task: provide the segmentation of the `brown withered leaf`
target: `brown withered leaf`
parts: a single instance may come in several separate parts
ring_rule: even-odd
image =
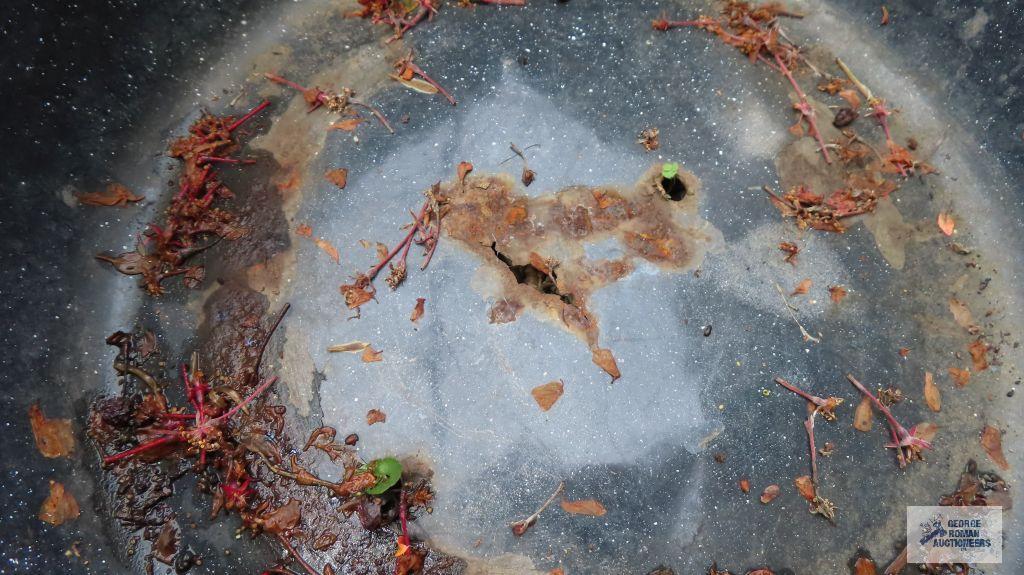
[[[386,422],[386,414],[382,411],[378,409],[372,409],[367,412],[366,416],[366,420],[368,425],[373,425],[377,423],[381,423]]]
[[[800,249],[798,245],[792,242],[785,241],[778,244],[779,249],[787,254],[784,258],[785,262],[795,266],[796,262],[796,258],[800,251]]]
[[[524,186],[529,187],[535,179],[536,175],[534,171],[526,167],[524,167],[521,177],[521,180]]]
[[[881,8],[881,16],[880,25],[884,26],[889,24],[890,20],[890,13],[887,7],[883,5]]]
[[[301,519],[301,514],[300,501],[296,499],[290,498],[286,504],[260,517],[260,523],[264,531],[271,534],[277,534],[286,532],[296,527],[299,523]]]
[[[426,551],[411,546],[406,548],[402,554],[396,557],[395,575],[419,575],[423,569]]]
[[[805,475],[804,476],[800,476],[794,479],[794,485],[798,492],[808,501],[813,501],[816,496],[816,492],[811,476]]]
[[[951,298],[948,303],[949,305],[949,309],[958,325],[969,331],[976,329],[972,314],[967,306],[961,301],[955,298]]]
[[[641,144],[648,152],[656,150],[660,147],[659,135],[660,131],[658,128],[654,127],[643,129],[638,136],[637,143]]]
[[[738,486],[743,493],[749,493],[750,489],[750,482],[748,478],[741,478],[738,482]]]
[[[535,387],[531,390],[531,394],[542,411],[548,411],[558,400],[564,394],[564,384],[562,380],[554,381]]]
[[[951,367],[947,369],[950,376],[958,387],[966,387],[970,382],[970,377],[971,375],[969,371],[955,367]]]
[[[350,132],[354,132],[364,120],[359,117],[355,117],[349,118],[331,124],[328,128]]]
[[[356,340],[341,344],[332,345],[327,348],[327,352],[338,353],[351,353],[360,352],[367,348],[370,344],[366,342]]]
[[[80,509],[76,500],[65,488],[63,484],[50,479],[49,484],[49,495],[43,503],[38,514],[39,519],[54,526],[58,526],[75,519],[80,515]]]
[[[97,206],[125,206],[129,203],[137,202],[144,199],[144,196],[135,195],[126,187],[120,184],[114,183],[110,183],[103,192],[93,192],[78,194],[76,196],[77,200],[84,205]]]
[[[988,346],[982,339],[977,339],[967,348],[972,358],[973,367],[975,372],[985,371],[989,366],[987,356],[988,350]]]
[[[48,458],[67,457],[74,451],[75,443],[72,427],[72,421],[68,419],[49,419],[45,417],[38,403],[33,403],[29,409],[29,420],[37,448],[42,455]]]
[[[312,227],[305,223],[301,223],[296,228],[295,233],[300,236],[309,238],[312,237],[313,231]]]
[[[565,575],[565,573],[563,569],[559,567],[560,568],[555,568],[551,570],[550,570],[548,575]]]
[[[934,378],[932,372],[925,372],[924,381],[924,398],[927,405],[933,412],[939,412],[941,409],[941,395],[940,391],[934,382]]]
[[[760,497],[760,503],[767,504],[777,498],[780,493],[780,486],[776,484],[771,484],[764,489]]]
[[[846,288],[840,285],[833,286],[829,286],[828,290],[832,301],[837,304],[841,302],[848,294],[848,292]]]
[[[955,231],[955,220],[951,215],[945,212],[939,212],[937,219],[937,225],[942,233],[947,236],[951,236]]]
[[[905,347],[902,347],[898,349],[898,353],[902,358],[906,358],[908,357],[911,350],[910,349]]]
[[[347,180],[348,170],[343,168],[336,169],[325,172],[325,178],[340,189],[344,189],[347,184]]]
[[[613,383],[622,376],[611,350],[602,348],[594,348],[592,352],[592,359],[593,363],[600,367],[612,377],[611,383]]]
[[[460,162],[457,169],[458,179],[461,188],[464,186],[466,177],[474,168],[472,163],[463,161],[464,162]]]
[[[424,316],[425,310],[425,298],[417,298],[415,306],[411,314],[410,320],[415,323]]]
[[[383,352],[374,350],[372,347],[367,346],[363,351],[361,358],[364,363],[378,362],[382,361]]]
[[[149,357],[157,351],[157,342],[155,333],[150,330],[146,330],[143,336],[139,349],[140,356],[144,359]]]
[[[811,279],[808,278],[801,281],[794,289],[789,296],[803,295],[808,293],[810,288],[813,283]]]
[[[863,396],[855,411],[853,424],[854,428],[860,431],[866,432],[870,431],[873,425],[873,409],[871,400],[867,397]]]
[[[339,287],[340,291],[344,297],[346,305],[350,309],[355,309],[372,300],[375,293],[368,277],[364,275],[360,275],[356,279],[353,284],[344,284]]]
[[[863,556],[859,556],[854,565],[854,571],[853,575],[877,575],[877,568],[875,563],[871,558]]]
[[[387,245],[378,241],[376,244],[376,254],[378,258],[378,261],[382,261],[387,258],[388,253],[389,255],[389,250]]]
[[[560,504],[563,510],[570,514],[592,516],[602,516],[606,514],[606,509],[600,502],[594,499],[590,499],[574,501],[570,501],[563,499]]]
[[[340,264],[340,256],[338,250],[328,241],[322,238],[314,240],[316,245],[333,260],[335,264]]]
[[[980,438],[981,444],[987,454],[991,460],[1004,470],[1009,470],[1010,466],[1003,453],[1001,441],[1001,434],[1000,430],[987,424],[982,430]]]
[[[839,90],[838,95],[846,101],[853,110],[859,110],[861,103],[861,101],[856,90],[850,89]]]

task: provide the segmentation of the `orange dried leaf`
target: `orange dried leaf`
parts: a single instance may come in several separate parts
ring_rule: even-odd
[[[593,499],[574,501],[562,500],[561,502],[562,509],[568,513],[576,515],[598,516],[602,516],[606,514],[606,509],[601,503]]]
[[[472,163],[463,161],[459,163],[457,170],[458,178],[459,184],[460,182],[460,187],[464,186],[466,176],[472,171],[474,167]]]
[[[952,216],[945,212],[939,212],[937,219],[937,225],[944,235],[949,236],[953,235],[955,228],[955,221]]]
[[[1004,470],[1008,470],[1010,466],[1003,453],[1001,442],[1001,434],[1000,430],[992,426],[986,425],[983,429],[980,438],[981,444],[987,454],[991,460]]]
[[[312,227],[304,223],[297,226],[295,232],[298,235],[304,237],[312,237],[313,232]]]
[[[49,458],[66,457],[74,451],[75,443],[71,419],[47,419],[38,404],[36,403],[29,407],[29,420],[37,448],[43,456]]]
[[[70,520],[76,519],[80,514],[80,509],[76,500],[65,488],[63,484],[50,479],[49,486],[50,492],[47,498],[43,503],[39,511],[38,518],[43,521],[57,527]]]
[[[856,90],[850,89],[845,89],[838,92],[839,96],[846,101],[853,110],[858,110],[861,105],[861,101]]]
[[[612,377],[612,383],[621,377],[621,374],[611,350],[600,348],[594,348],[592,352],[592,359],[593,363],[600,367]]]
[[[93,206],[125,206],[129,203],[137,202],[144,199],[144,196],[135,195],[126,187],[120,184],[114,183],[110,183],[103,192],[94,192],[78,194],[76,197],[80,203]]]
[[[381,423],[386,422],[386,414],[382,410],[376,409],[372,409],[367,412],[366,416],[366,420],[368,425],[373,425],[377,423]]]
[[[985,371],[989,365],[987,357],[988,349],[988,345],[980,339],[977,339],[967,348],[972,358],[973,367],[975,372]]]
[[[325,172],[325,178],[340,189],[344,189],[347,184],[347,180],[348,170],[343,168],[336,169]]]
[[[743,478],[739,480],[738,485],[740,489],[743,493],[749,493],[750,489],[750,482],[748,478]]]
[[[841,302],[848,294],[846,288],[840,285],[834,286],[829,286],[828,290],[832,301],[837,304]]]
[[[813,282],[808,278],[801,281],[795,288],[790,295],[792,296],[799,295],[803,295],[808,293],[810,288]]]
[[[870,431],[873,425],[873,409],[871,401],[868,397],[864,396],[855,410],[853,426],[858,430],[864,432]]]
[[[555,568],[551,570],[550,570],[548,575],[565,575],[564,569],[560,568]]]
[[[958,387],[964,387],[969,384],[971,375],[969,371],[955,367],[951,367],[947,369],[950,376]]]
[[[934,412],[939,412],[941,409],[941,395],[940,391],[934,382],[934,378],[932,372],[926,372],[924,379],[924,399],[929,408]]]
[[[898,349],[898,353],[902,358],[906,358],[908,357],[911,350],[910,349],[905,347],[902,347]]]
[[[813,501],[816,496],[816,492],[814,484],[810,476],[804,475],[805,476],[800,476],[794,479],[794,486],[800,494],[802,496],[809,501]]]
[[[339,287],[340,291],[344,297],[346,305],[350,309],[355,309],[368,302],[374,298],[374,293],[368,283],[359,277],[354,284],[344,284]]]
[[[414,323],[418,321],[424,315],[425,311],[425,298],[417,298],[415,307],[411,314],[410,319]]]
[[[354,117],[333,123],[329,126],[332,129],[340,130],[348,132],[354,131],[364,120],[358,117]]]
[[[335,264],[340,264],[340,256],[338,250],[328,241],[322,238],[314,240],[315,244],[333,260]]]
[[[780,486],[776,484],[771,484],[764,489],[760,497],[760,501],[764,504],[768,504],[777,497],[780,493]]]
[[[564,389],[564,383],[560,380],[554,381],[535,387],[531,390],[531,394],[542,411],[548,411],[558,400],[563,395]]]
[[[880,24],[884,26],[888,24],[890,20],[890,15],[889,11],[887,7],[883,5],[881,8],[881,14],[882,12]]]
[[[877,575],[877,569],[876,565],[872,559],[868,557],[860,556],[856,561],[854,565],[854,575]]]
[[[535,252],[530,252],[529,256],[530,264],[535,268],[544,274],[550,276],[552,275],[552,266],[548,259],[541,256]]]
[[[361,358],[364,363],[381,362],[383,353],[382,351],[376,351],[371,347],[367,346],[363,351]]]
[[[327,347],[327,352],[338,353],[353,353],[362,351],[368,347],[369,343],[361,341],[353,341],[342,344],[338,344]]]

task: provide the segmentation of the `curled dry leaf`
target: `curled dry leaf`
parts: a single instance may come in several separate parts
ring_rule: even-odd
[[[80,194],[76,195],[77,200],[84,205],[97,206],[125,206],[129,203],[137,202],[144,199],[144,196],[135,195],[126,187],[120,184],[114,183],[110,183],[103,192],[93,192]]]
[[[947,369],[950,376],[958,387],[964,387],[968,385],[970,381],[970,371],[955,367],[951,367]]]
[[[372,409],[367,412],[366,416],[366,420],[368,425],[373,425],[377,423],[381,423],[386,422],[386,414],[382,411],[378,409]]]
[[[394,78],[404,86],[414,91],[430,95],[437,94],[439,91],[437,87],[430,83],[417,78],[413,78],[407,79],[400,76],[394,76]]]
[[[417,298],[415,306],[411,314],[410,319],[414,323],[421,319],[425,312],[425,298]]]
[[[868,557],[862,556],[858,557],[854,565],[854,575],[877,575],[877,568],[873,560]]]
[[[548,411],[558,400],[563,395],[564,389],[564,384],[562,380],[554,381],[535,387],[531,390],[531,394],[542,411]]]
[[[750,489],[750,482],[748,478],[741,478],[738,483],[740,490],[744,493],[749,493]]]
[[[43,456],[49,458],[66,457],[74,451],[75,443],[72,428],[72,423],[70,419],[47,419],[38,404],[36,403],[29,407],[29,420],[37,448]]]
[[[38,518],[43,521],[57,527],[70,520],[76,519],[80,514],[80,509],[76,500],[65,488],[63,484],[50,479],[49,486],[50,492],[47,498],[43,503],[39,511]]]
[[[369,347],[370,343],[357,340],[341,344],[332,345],[327,348],[327,352],[338,353],[353,353],[362,351]]]
[[[364,363],[380,362],[382,359],[383,352],[374,350],[372,347],[367,346],[363,351],[361,358]]]
[[[846,288],[840,285],[833,286],[829,286],[828,290],[832,301],[837,304],[841,302],[848,294],[848,292]]]
[[[463,161],[459,163],[457,170],[458,178],[459,184],[460,182],[460,187],[464,186],[466,176],[473,171],[473,163]]]
[[[813,501],[816,496],[816,489],[810,476],[804,475],[805,476],[800,476],[794,479],[794,485],[795,487],[802,497],[809,501]]]
[[[333,260],[335,264],[340,264],[340,256],[338,250],[328,241],[322,238],[314,240],[316,245]]]
[[[357,128],[364,120],[359,117],[353,117],[338,122],[332,123],[329,128],[349,132],[355,131]]]
[[[974,369],[975,372],[985,371],[989,366],[987,356],[988,350],[988,346],[983,340],[979,339],[973,342],[968,348],[971,356]]]
[[[295,232],[297,235],[308,238],[312,236],[313,231],[311,227],[307,224],[304,223],[297,226]]]
[[[536,173],[532,170],[526,167],[525,166],[522,172],[521,179],[523,185],[527,187],[530,186],[535,179]]]
[[[778,248],[782,251],[787,254],[784,259],[785,262],[795,266],[796,263],[796,258],[800,251],[799,246],[792,242],[779,242]]]
[[[940,391],[934,382],[933,374],[930,372],[926,372],[924,379],[924,399],[929,408],[934,412],[939,412],[941,409],[941,395]]]
[[[855,429],[863,432],[867,432],[871,430],[873,423],[873,409],[871,400],[867,396],[863,396],[855,411],[853,425]]]
[[[1001,434],[1000,430],[987,424],[982,430],[980,438],[981,444],[987,454],[991,460],[1004,470],[1008,470],[1010,466],[1003,453],[1001,442]]]
[[[807,294],[813,282],[808,278],[801,281],[795,288],[789,296],[802,295]]]
[[[622,376],[611,350],[602,348],[594,348],[592,352],[592,359],[593,363],[600,367],[612,377],[611,383],[613,383]]]
[[[340,189],[344,189],[347,184],[347,180],[348,170],[343,168],[336,169],[325,172],[325,178]]]
[[[972,314],[967,306],[961,301],[952,297],[949,301],[949,309],[953,316],[957,324],[970,332],[974,332],[977,328],[974,323]]]
[[[776,484],[771,484],[764,489],[760,497],[760,503],[767,504],[774,500],[780,493],[780,486]]]
[[[568,513],[576,515],[598,516],[602,516],[606,514],[606,509],[598,500],[590,499],[575,501],[570,501],[563,499],[561,502],[562,509]]]
[[[937,224],[942,233],[947,236],[953,235],[955,228],[955,220],[951,215],[945,212],[939,212],[937,219]]]

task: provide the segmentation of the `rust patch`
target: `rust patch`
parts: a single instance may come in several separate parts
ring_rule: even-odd
[[[493,281],[480,288],[497,301],[488,313],[492,324],[515,321],[523,309],[559,324],[594,348],[600,335],[597,317],[587,308],[591,297],[600,288],[631,275],[639,259],[650,263],[667,272],[679,272],[699,264],[712,239],[712,228],[695,216],[700,186],[694,175],[680,171],[680,179],[688,192],[680,202],[666,199],[659,189],[661,165],[653,166],[633,188],[574,186],[533,198],[522,193],[512,176],[487,174],[469,176],[464,187],[455,181],[444,186],[441,193],[449,202],[444,221],[445,232],[456,244],[480,257]],[[586,254],[586,247],[609,241],[615,242],[623,255],[613,259],[593,259]]]

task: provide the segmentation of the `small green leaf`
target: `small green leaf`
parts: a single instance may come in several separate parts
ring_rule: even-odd
[[[665,179],[673,179],[677,177],[679,169],[678,163],[664,163],[662,167],[662,177]]]
[[[377,479],[377,483],[372,487],[366,490],[366,493],[374,495],[380,495],[389,489],[397,483],[401,477],[402,473],[402,465],[397,459],[390,457],[373,461],[369,464],[369,468]]]

